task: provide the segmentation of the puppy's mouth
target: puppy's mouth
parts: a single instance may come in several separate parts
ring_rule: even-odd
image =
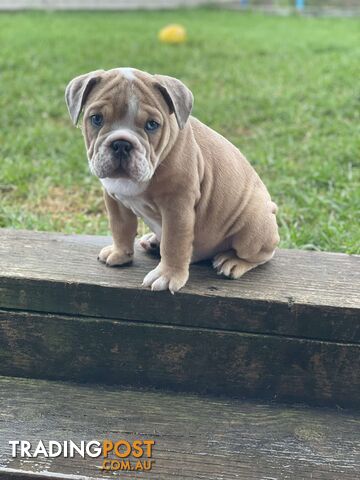
[[[110,154],[100,155],[100,152],[94,156],[89,163],[91,172],[100,179],[109,178],[115,179],[119,178],[130,179],[139,183],[147,182],[152,177],[154,170],[149,160],[142,154],[132,154],[124,158],[116,159]]]
[[[120,166],[114,169],[113,171],[102,177],[99,176],[99,178],[129,178],[129,175],[124,167],[120,165]]]
[[[106,156],[102,157],[98,154],[91,162],[90,166],[92,173],[100,179],[107,178],[131,178],[128,170],[129,159],[123,159],[114,161],[111,157],[110,159]]]
[[[109,174],[104,177],[98,177],[101,178],[113,178],[111,179],[120,178],[125,178],[129,176],[119,168],[115,170],[110,174]]]

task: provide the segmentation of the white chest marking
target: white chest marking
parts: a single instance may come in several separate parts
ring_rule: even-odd
[[[122,197],[131,197],[139,195],[145,191],[148,185],[146,182],[140,184],[129,179],[123,178],[111,178],[108,177],[104,178],[99,179],[108,193],[122,201]]]
[[[146,224],[156,235],[159,240],[161,239],[161,231],[162,233],[161,223],[157,215],[151,215],[151,211],[154,211],[150,204],[145,200],[141,194],[146,190],[148,184],[146,182],[142,184],[136,183],[129,179],[122,179],[102,178],[101,182],[106,190],[110,195],[118,200],[127,208],[131,209],[134,213],[134,214],[143,219]]]

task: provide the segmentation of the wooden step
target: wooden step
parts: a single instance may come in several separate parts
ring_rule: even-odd
[[[54,479],[104,479],[110,476],[100,470],[103,458],[60,457],[11,458],[10,440],[26,440],[32,443],[31,454],[41,439],[46,446],[49,440],[60,441],[71,440],[78,444],[83,441],[108,439],[114,441],[155,440],[151,458],[155,462],[150,472],[115,472],[117,478],[141,478],[161,480],[177,479],[182,480],[232,480],[237,479],[248,480],[271,479],[356,480],[360,478],[360,414],[334,410],[296,406],[270,405],[232,399],[219,399],[193,395],[119,389],[114,387],[77,385],[66,383],[1,377],[0,382],[0,478],[9,479],[31,478]],[[132,464],[137,460],[130,457]]]
[[[360,257],[328,253],[279,250],[271,262],[258,268],[236,281],[219,278],[208,263],[192,266],[188,285],[175,295],[165,292],[153,292],[141,287],[142,278],[158,261],[137,250],[133,267],[110,269],[95,260],[100,248],[110,242],[104,237],[76,236],[8,230],[0,230],[0,375],[17,376],[151,387],[193,392],[265,399],[356,407],[360,406]]]

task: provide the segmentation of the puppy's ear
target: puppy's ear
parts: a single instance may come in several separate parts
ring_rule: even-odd
[[[100,81],[101,75],[105,70],[97,70],[92,72],[76,77],[67,85],[65,93],[65,99],[68,109],[71,118],[74,125],[76,125],[84,105],[89,94],[94,85]]]
[[[190,115],[193,105],[193,94],[182,82],[175,78],[163,75],[154,75],[156,82],[155,87],[160,91],[169,107],[170,113],[174,113],[178,124],[179,128],[183,129]]]

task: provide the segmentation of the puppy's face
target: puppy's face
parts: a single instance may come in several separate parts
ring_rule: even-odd
[[[82,110],[84,110],[83,129],[91,173],[102,179],[107,178],[126,178],[138,183],[148,182],[152,177],[157,167],[176,138],[179,129],[183,128],[190,114],[193,101],[191,92],[179,81],[170,77],[154,75],[128,68],[121,68],[108,71],[98,71],[77,77],[71,81],[66,90],[66,100],[73,122],[76,124]]]

